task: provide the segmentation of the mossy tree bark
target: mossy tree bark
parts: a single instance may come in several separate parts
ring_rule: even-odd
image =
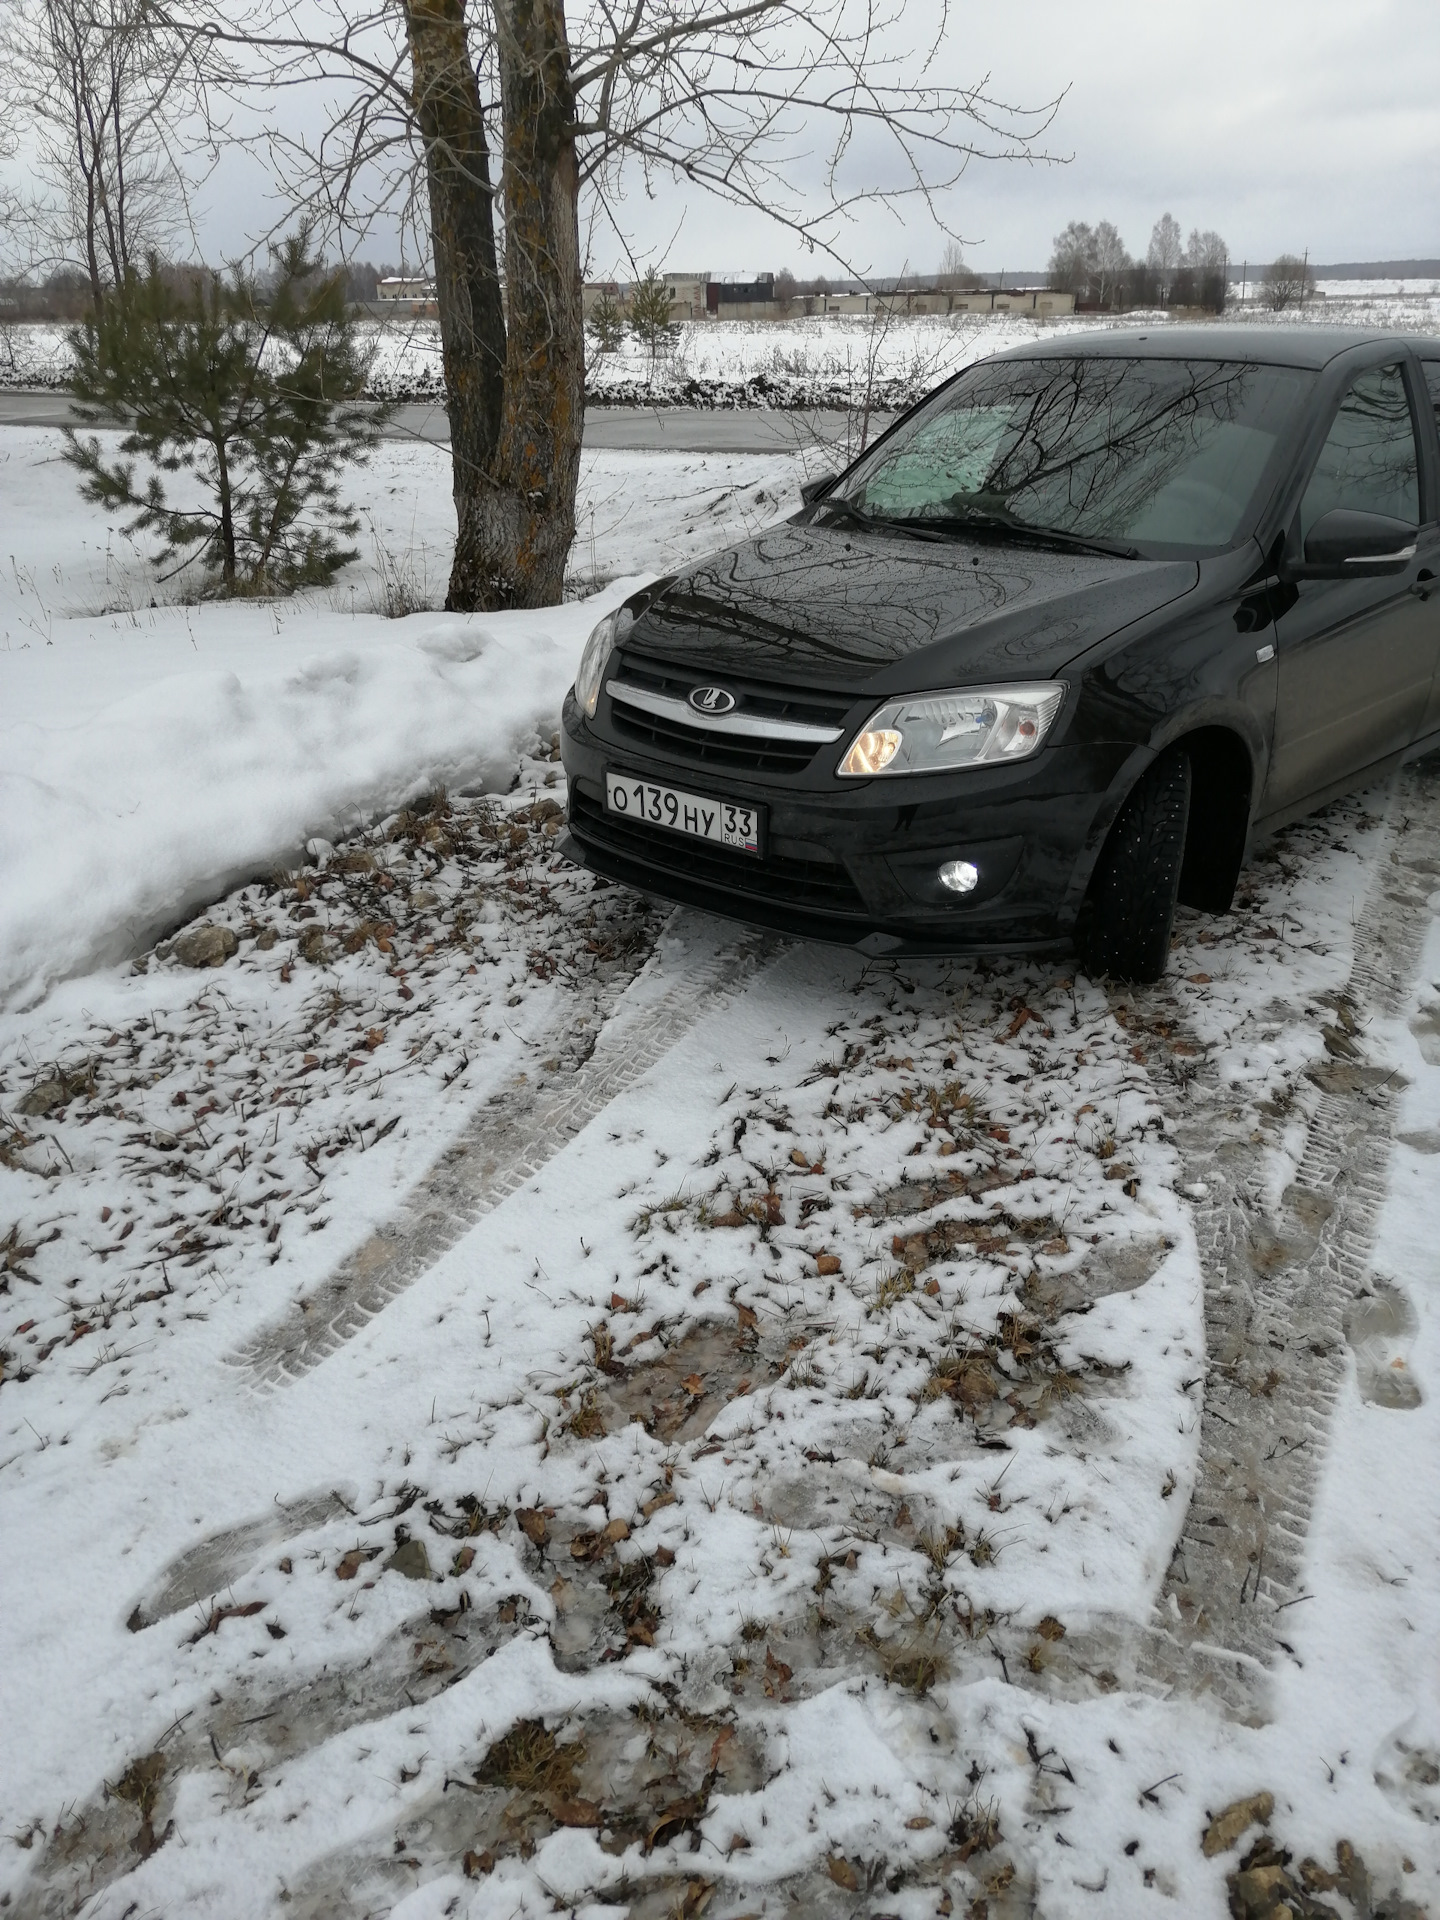
[[[566,561],[574,535],[574,509],[583,422],[583,338],[574,101],[562,0],[494,0],[496,57],[501,86],[501,184],[505,215],[505,295],[502,309],[487,131],[465,29],[464,0],[406,0],[415,112],[424,141],[452,453],[458,535],[446,606],[462,611],[553,605],[561,599]]]

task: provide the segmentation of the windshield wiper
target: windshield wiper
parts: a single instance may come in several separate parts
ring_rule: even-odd
[[[1070,550],[1131,559],[1142,558],[1140,550],[1133,546],[1075,534],[1063,529],[1036,526],[990,510],[974,508],[933,516],[915,516],[911,520],[891,523],[899,525],[920,525],[954,534],[980,529],[1042,544],[1051,544]]]
[[[896,532],[911,538],[929,540],[948,540],[952,535],[942,526],[933,525],[922,518],[895,518],[888,516],[871,514],[843,499],[827,498],[819,503],[819,509],[849,521],[864,530],[876,532]]]

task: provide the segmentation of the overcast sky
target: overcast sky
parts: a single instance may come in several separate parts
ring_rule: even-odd
[[[1042,145],[1063,164],[974,163],[945,203],[945,218],[964,239],[969,264],[986,272],[1044,269],[1054,236],[1070,219],[1114,220],[1132,253],[1143,255],[1152,225],[1168,209],[1183,227],[1218,228],[1236,265],[1308,249],[1313,262],[1440,256],[1440,2],[1430,0],[1043,0],[956,0],[939,79],[956,86],[984,81],[993,96],[1025,108],[1065,95]],[[722,273],[836,271],[758,214],[729,209],[694,188],[629,194],[622,211],[638,259]],[[257,167],[232,158],[222,165],[204,196],[201,241],[208,259],[234,258],[284,211],[264,204],[265,179]],[[861,272],[934,271],[946,238],[922,208],[912,205],[902,217],[874,208],[843,236],[844,256]],[[939,0],[905,0],[904,29],[921,45]],[[589,264],[594,275],[625,270],[614,238],[597,236]],[[358,251],[374,260],[399,258],[394,233],[378,233]],[[862,143],[854,154],[859,169],[882,166],[879,154]],[[264,107],[294,112],[294,94]]]
[[[1155,218],[1169,209],[1183,227],[1218,228],[1237,263],[1291,250],[1324,261],[1440,256],[1440,4],[1433,0],[1023,0],[996,5],[963,0],[954,10],[948,78],[956,83],[989,76],[994,95],[1028,106],[1069,89],[1045,143],[1066,165],[974,164],[946,208],[974,267],[1036,269],[1047,264],[1053,237],[1069,219],[1114,220],[1132,253],[1143,253]],[[796,249],[762,222],[692,200],[673,256],[687,264],[730,270],[803,265]],[[850,245],[877,272],[934,270],[944,237],[914,208],[903,226],[879,214]],[[635,225],[653,244],[662,242],[685,203],[670,201]]]

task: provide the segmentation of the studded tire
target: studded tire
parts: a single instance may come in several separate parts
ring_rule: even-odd
[[[1184,749],[1172,748],[1161,754],[1134,789],[1112,827],[1096,867],[1076,936],[1081,962],[1088,973],[1134,983],[1158,981],[1165,969],[1184,853],[1191,794],[1191,767]]]

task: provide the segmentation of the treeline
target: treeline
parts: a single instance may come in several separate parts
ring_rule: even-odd
[[[1174,306],[1221,312],[1225,306],[1228,281],[1228,247],[1218,231],[1192,229],[1187,242],[1178,223],[1168,211],[1155,224],[1143,259],[1132,257],[1114,223],[1102,220],[1094,226],[1074,220],[1055,238],[1048,272],[1051,287],[1075,294],[1078,308],[1121,311],[1137,307]]]
[[[78,323],[90,316],[95,303],[89,274],[77,268],[65,267],[41,276],[0,277],[0,321]],[[321,265],[316,272],[317,279],[341,275],[345,300],[351,304],[376,300],[379,280],[396,276],[401,270],[389,264],[376,265],[368,262]],[[190,295],[200,286],[215,284],[223,277],[211,268],[182,263],[162,263],[159,270],[163,282],[177,294]],[[273,267],[256,275],[256,282],[268,293],[275,271]]]

